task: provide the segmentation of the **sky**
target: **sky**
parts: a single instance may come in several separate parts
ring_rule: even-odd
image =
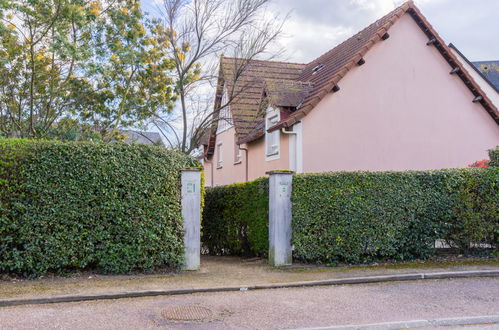
[[[269,15],[278,15],[282,17],[289,13],[290,15],[285,24],[280,44],[284,49],[281,60],[303,63],[309,62],[370,24],[404,2],[399,0],[273,0],[267,9]],[[415,0],[416,4],[447,44],[451,42],[469,59],[473,61],[499,59],[499,0]],[[155,9],[154,1],[160,2],[162,0],[143,0],[143,9],[154,15]]]
[[[403,3],[403,0],[271,0],[266,15],[283,17],[289,15],[283,28],[283,36],[280,41],[279,48],[283,49],[282,55],[274,60],[302,63],[307,63],[313,60],[372,23]],[[418,7],[448,45],[451,41],[470,61],[493,60],[499,60],[499,0],[413,0]],[[163,0],[142,0],[143,9],[153,16],[158,14],[157,6],[161,4]],[[155,127],[150,129],[156,131]]]

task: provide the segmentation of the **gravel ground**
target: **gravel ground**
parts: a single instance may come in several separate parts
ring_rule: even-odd
[[[71,295],[92,295],[128,292],[146,291],[227,286],[234,286],[320,280],[364,276],[451,271],[480,270],[499,270],[499,258],[487,261],[470,261],[457,259],[450,262],[430,262],[393,265],[385,265],[353,267],[323,267],[312,265],[305,265],[297,263],[289,267],[275,268],[270,266],[263,259],[245,260],[235,257],[217,257],[203,256],[200,272],[184,272],[177,274],[162,274],[119,276],[108,276],[89,273],[82,273],[69,278],[56,277],[33,280],[24,280],[18,279],[0,280],[0,300],[36,298],[42,298]]]
[[[499,314],[499,278],[470,278],[468,279],[436,280],[316,287],[221,293],[200,294],[164,297],[128,299],[45,305],[37,305],[0,308],[0,329],[228,329],[240,329],[244,328],[259,329],[286,329],[415,320],[457,317],[466,317]],[[179,306],[199,306],[209,308],[214,315],[203,321],[193,322],[174,322],[165,319],[162,315],[167,309]],[[494,324],[487,327],[496,328]]]

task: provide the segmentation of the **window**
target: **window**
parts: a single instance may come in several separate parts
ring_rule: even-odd
[[[229,106],[227,103],[227,92],[224,87],[221,103],[221,106],[225,106],[219,111],[218,116],[218,123],[216,135],[217,133],[217,135],[233,127],[233,121]]]
[[[241,150],[236,142],[237,142],[237,136],[235,133],[234,138],[234,164],[238,164],[241,163],[242,160],[241,155]]]
[[[313,68],[312,71],[313,73],[311,74],[315,74],[321,70],[324,66],[324,64],[319,64]]]
[[[219,142],[217,145],[217,168],[222,168],[223,166],[223,146],[222,142]]]
[[[280,131],[276,130],[272,132],[266,132],[266,153],[267,157],[272,156],[274,156],[273,160],[274,159],[279,155],[279,147]],[[279,115],[278,114],[275,114],[268,116],[266,122],[266,129],[267,129],[273,126],[278,123],[279,119]],[[272,159],[267,159],[270,160]]]

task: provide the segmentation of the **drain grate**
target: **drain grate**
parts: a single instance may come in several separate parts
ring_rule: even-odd
[[[207,308],[200,306],[195,306],[189,305],[191,306],[178,306],[169,308],[164,311],[163,315],[166,319],[176,321],[199,321],[204,320],[210,318],[213,314],[211,310]]]

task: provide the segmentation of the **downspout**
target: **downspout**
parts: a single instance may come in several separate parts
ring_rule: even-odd
[[[298,163],[297,146],[297,132],[293,131],[286,131],[285,127],[284,129],[283,127],[281,130],[283,134],[292,135],[295,137],[294,142],[294,169],[291,169],[296,172],[298,167]],[[290,142],[291,144],[291,141]]]
[[[246,148],[242,148],[240,144],[238,144],[238,149],[244,151],[245,153],[245,177],[246,183],[248,180],[248,174],[249,170],[248,163],[249,162],[248,155],[248,149]]]

